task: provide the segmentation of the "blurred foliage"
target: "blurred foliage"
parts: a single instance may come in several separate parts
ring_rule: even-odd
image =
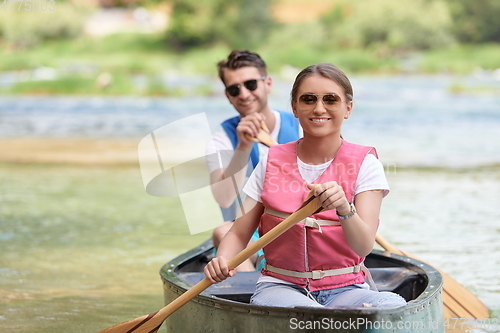
[[[202,45],[210,45],[222,43],[232,48],[252,48],[269,44],[273,45],[277,40],[279,44],[301,41],[306,41],[305,46],[318,47],[327,44],[337,47],[358,48],[370,48],[381,53],[429,49],[452,45],[458,41],[465,42],[477,42],[500,41],[500,0],[359,0],[355,1],[345,0],[332,1],[334,7],[328,12],[323,14],[318,22],[285,24],[285,26],[276,24],[270,15],[271,0],[246,1],[242,0],[172,0],[174,7],[170,24],[167,34],[170,44],[178,50],[184,50]],[[288,37],[282,41],[277,36]],[[275,36],[268,41],[267,36]]]
[[[462,42],[500,42],[500,1],[496,0],[447,0],[454,23],[452,30],[457,39]]]
[[[420,58],[420,70],[433,73],[440,72],[459,73],[466,74],[476,71],[480,68],[486,70],[494,70],[500,68],[500,44],[494,43],[490,43],[479,46],[476,44],[454,45],[447,48],[443,48],[430,50],[422,54]]]
[[[276,29],[270,34],[268,43],[258,48],[259,53],[263,56],[269,68],[273,71],[279,71],[284,64],[290,65],[296,68],[303,68],[313,63],[320,61],[325,61],[333,63],[350,73],[383,71],[388,72],[398,71],[399,66],[397,57],[391,55],[381,56],[375,52],[370,48],[347,48],[336,45],[328,40],[326,31],[320,22],[308,22],[304,23],[283,25]]]
[[[168,30],[151,34],[121,33],[97,38],[81,34],[85,20],[92,13],[92,9],[73,4],[70,0],[61,0],[53,12],[0,11],[0,71],[11,71],[7,76],[17,78],[12,85],[0,87],[0,93],[55,94],[59,93],[119,95],[123,94],[158,95],[213,94],[212,88],[203,82],[187,90],[166,84],[165,76],[183,76],[202,73],[215,76],[215,64],[235,48],[244,48],[256,51],[263,56],[271,72],[289,78],[301,68],[319,61],[332,62],[349,73],[376,73],[429,72],[471,73],[480,69],[493,70],[500,68],[500,19],[500,0],[328,0],[332,5],[315,21],[300,20],[293,23],[277,23],[272,20],[270,7],[274,1],[289,2],[301,2],[299,8],[309,8],[305,0],[205,0],[169,0],[172,8]],[[100,87],[96,80],[103,73],[107,73],[114,79],[107,87]],[[141,5],[158,9],[160,0],[139,0]],[[48,77],[38,73],[49,73]]]
[[[338,48],[367,48],[382,56],[402,52],[450,46],[457,42],[473,43],[486,42],[500,42],[500,1],[495,0],[330,0],[333,9],[323,14],[317,22],[277,24],[271,14],[271,5],[275,2],[302,1],[298,0],[167,0],[168,6],[173,8],[166,33],[166,44],[162,45],[163,50],[169,47],[179,52],[200,47],[221,45],[230,49],[239,48],[252,49],[298,42],[307,47],[323,48],[327,45]],[[81,34],[83,25],[91,10],[88,6],[77,5],[68,0],[56,1],[57,10],[41,12],[14,10],[3,14],[0,21],[0,40],[16,48],[28,48],[47,40],[77,37]],[[101,0],[102,6],[140,6],[153,7],[161,3],[165,4],[164,0]]]
[[[454,39],[451,32],[452,20],[446,2],[439,0],[400,0],[396,1],[390,0],[365,0],[349,1],[338,1],[331,11],[322,17],[320,21],[325,31],[325,38],[334,44],[343,47],[377,47],[381,49],[404,50],[426,49],[448,45],[453,43]]]
[[[59,68],[66,72],[77,72],[89,67],[94,67],[98,66],[100,70],[110,71],[137,72],[153,73],[164,67],[172,59],[165,53],[164,34],[121,33],[97,38],[85,36],[75,39],[50,40],[32,47],[28,50],[0,50],[0,71],[27,69],[41,67],[48,67]],[[145,57],[149,60],[144,61]]]
[[[0,23],[0,36],[4,41],[16,48],[28,48],[36,45],[41,42],[53,39],[58,39],[73,38],[81,35],[85,21],[92,11],[91,7],[79,4],[74,4],[70,2],[55,2],[55,10],[38,11],[16,10],[16,8],[10,8],[13,10],[3,14]]]
[[[317,47],[327,44],[343,47],[353,48],[377,46],[382,49],[402,50],[400,49],[425,49],[448,45],[454,42],[452,31],[452,16],[445,0],[360,0],[356,1],[338,0],[331,11],[323,15],[318,22],[277,25],[270,16],[270,8],[271,0],[246,1],[242,0],[209,0],[201,2],[193,0],[173,0],[174,7],[167,35],[168,42],[178,50],[217,43],[223,43],[233,48],[252,48],[266,44],[266,37],[274,34],[275,38],[268,43],[273,45],[277,40],[279,44],[301,41],[306,41],[306,46]]]
[[[271,0],[255,0],[251,1],[241,0],[173,0],[173,10],[167,34],[167,40],[174,49],[180,50],[217,43],[223,43],[233,48],[253,48],[265,41],[265,37],[274,24],[269,8]]]

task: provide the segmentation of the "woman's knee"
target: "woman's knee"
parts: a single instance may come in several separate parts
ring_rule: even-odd
[[[334,295],[327,305],[331,307],[344,306],[365,307],[392,306],[401,306],[406,304],[405,299],[396,293],[388,292],[381,292],[359,288],[354,289],[349,289],[337,295]]]
[[[379,292],[379,296],[375,306],[401,306],[406,304],[407,303],[405,299],[399,295],[395,293],[391,292]]]
[[[252,296],[250,302],[252,304],[264,306],[291,307],[303,306],[306,307],[310,306],[315,307],[321,307],[323,306],[308,297],[297,288],[289,285],[270,283],[258,283],[255,292]]]

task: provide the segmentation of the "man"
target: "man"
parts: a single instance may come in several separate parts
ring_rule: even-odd
[[[234,221],[240,210],[239,206],[242,201],[239,194],[248,176],[257,164],[261,156],[267,152],[268,148],[247,138],[247,136],[256,137],[264,122],[269,130],[272,137],[280,144],[296,140],[301,136],[301,130],[297,120],[291,113],[273,110],[268,106],[268,96],[272,89],[272,78],[268,76],[265,62],[255,53],[244,50],[235,50],[229,54],[228,58],[218,63],[219,76],[224,84],[226,96],[239,115],[222,122],[223,131],[214,134],[213,141],[207,148],[207,159],[212,187],[212,192],[216,200],[221,207],[225,221]],[[226,222],[214,230],[213,239],[216,248],[222,238],[232,226],[232,222]],[[236,269],[242,271],[254,270],[254,263],[249,259]]]

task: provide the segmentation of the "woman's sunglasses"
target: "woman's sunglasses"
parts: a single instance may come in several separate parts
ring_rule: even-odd
[[[317,104],[319,97],[321,97],[322,102],[325,108],[330,111],[337,111],[340,107],[342,103],[342,100],[340,96],[335,94],[320,94],[316,95],[316,94],[307,93],[302,95],[298,99],[297,104],[299,109],[303,111],[309,111],[314,110]]]
[[[241,84],[236,84],[228,86],[225,90],[230,96],[235,97],[239,95],[240,93],[241,88],[240,90],[242,84],[250,91],[253,91],[257,89],[258,85],[258,81],[264,80],[267,77],[260,77],[262,78],[249,80],[244,82]]]

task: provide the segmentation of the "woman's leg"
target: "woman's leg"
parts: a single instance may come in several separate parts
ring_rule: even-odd
[[[406,304],[405,299],[399,295],[391,292],[381,292],[370,290],[366,283],[361,285],[354,285],[341,288],[334,293],[333,292],[323,304],[326,306],[331,307],[356,307],[371,306],[375,307],[382,306],[401,306]]]
[[[305,306],[316,307],[322,307],[322,305],[308,297],[304,289],[295,285],[266,282],[261,282],[257,284],[255,292],[251,298],[250,303],[252,304],[264,306],[287,307]]]

